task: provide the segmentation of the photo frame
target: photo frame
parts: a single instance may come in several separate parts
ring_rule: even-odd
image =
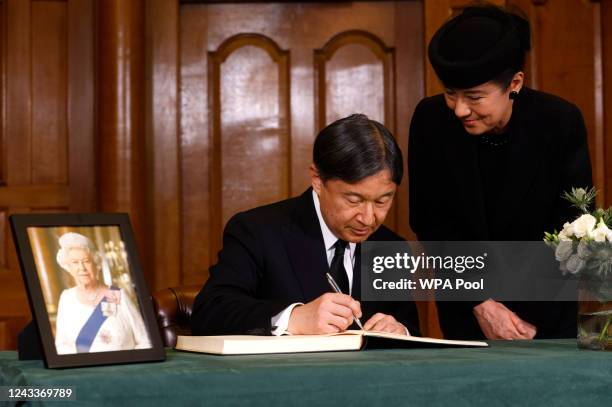
[[[165,360],[165,353],[155,317],[151,296],[144,279],[128,214],[59,214],[16,214],[9,217],[34,323],[38,330],[46,368],[55,368],[160,361]]]

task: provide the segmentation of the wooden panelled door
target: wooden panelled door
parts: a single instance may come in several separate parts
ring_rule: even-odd
[[[301,194],[309,185],[309,168],[313,139],[321,128],[337,119],[359,111],[383,123],[393,132],[406,155],[408,127],[412,112],[423,94],[423,50],[422,3],[417,1],[384,2],[248,4],[182,4],[180,11],[180,118],[183,237],[183,283],[202,283],[206,278],[207,265],[215,262],[224,224],[236,212]],[[398,193],[395,207],[386,222],[389,226],[409,238],[406,176]]]
[[[0,349],[15,348],[16,333],[29,318],[29,307],[15,250],[11,239],[8,218],[12,213],[36,212],[95,211],[94,133],[93,128],[93,6],[91,0],[45,1],[8,0],[0,2],[2,77],[2,101],[3,123],[0,136]]]

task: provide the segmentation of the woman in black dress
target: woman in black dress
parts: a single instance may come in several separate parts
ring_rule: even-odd
[[[526,52],[530,49],[529,23],[522,17],[493,6],[468,7],[444,24],[431,39],[428,51],[430,62],[445,88],[445,93],[422,100],[416,108],[410,128],[409,157],[410,225],[421,241],[445,241],[542,240],[544,231],[560,230],[564,222],[574,218],[575,213],[560,196],[573,187],[590,187],[592,183],[586,132],[581,112],[576,106],[558,97],[527,88],[524,84],[524,65]],[[521,339],[567,337],[576,336],[576,304],[571,302],[529,302],[503,303],[490,299],[481,303],[438,303],[441,327],[447,338]]]

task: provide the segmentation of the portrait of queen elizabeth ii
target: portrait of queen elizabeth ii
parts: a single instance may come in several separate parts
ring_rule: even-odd
[[[63,290],[58,301],[55,334],[55,345],[58,354],[68,354],[113,351],[151,348],[151,342],[138,307],[124,290],[101,280],[103,257],[89,238],[79,233],[69,232],[59,236],[59,249],[56,255],[57,264],[74,280],[74,286]]]

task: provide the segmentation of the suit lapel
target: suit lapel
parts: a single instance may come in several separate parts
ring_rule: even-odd
[[[304,302],[308,302],[318,297],[323,293],[329,291],[329,287],[325,277],[328,266],[322,234],[312,198],[312,189],[309,189],[299,197],[296,207],[292,215],[293,223],[283,229],[283,233],[287,252],[293,269],[301,287],[304,298]]]

